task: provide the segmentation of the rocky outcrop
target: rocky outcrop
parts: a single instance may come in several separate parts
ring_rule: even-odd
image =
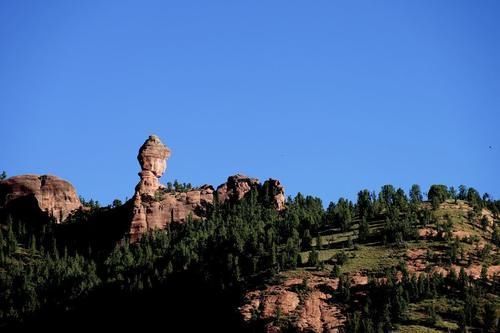
[[[133,199],[133,208],[130,232],[131,239],[135,240],[142,234],[148,230],[165,228],[167,224],[174,222],[182,223],[187,221],[190,218],[196,220],[201,219],[206,216],[208,209],[213,204],[213,196],[214,190],[212,186],[206,185],[199,188],[186,191],[169,191],[158,181],[166,170],[167,160],[170,155],[170,149],[164,145],[157,136],[151,135],[142,146],[139,151],[138,158],[141,168],[140,177],[140,181],[136,188],[135,194]]]
[[[203,186],[203,187],[185,192],[168,192],[162,187],[156,191],[155,196],[151,196],[147,194],[136,194],[134,197],[133,214],[130,233],[132,240],[136,240],[139,236],[148,230],[165,228],[170,222],[183,223],[190,219],[199,220],[205,217],[209,208],[213,202],[213,187],[209,186]]]
[[[227,182],[217,187],[217,193],[219,202],[234,202],[239,201],[243,199],[245,195],[253,189],[257,189],[260,185],[258,179],[245,176],[245,175],[238,174],[233,176],[228,177]]]
[[[141,166],[141,171],[139,174],[141,180],[140,181],[136,188],[136,193],[140,194],[155,195],[155,193],[160,187],[159,179],[166,170],[167,160],[170,156],[170,151],[161,141],[156,135],[151,135],[140,148],[139,153],[137,157]]]
[[[270,179],[262,184],[256,179],[239,174],[229,177],[227,181],[215,189],[209,185],[205,185],[198,188],[180,191],[169,190],[159,183],[159,179],[166,170],[166,161],[170,155],[170,149],[164,145],[157,136],[151,135],[139,149],[138,160],[141,166],[140,179],[133,198],[133,208],[131,220],[130,235],[133,242],[142,234],[148,230],[165,228],[169,223],[185,223],[188,219],[199,220],[206,218],[215,200],[222,204],[239,202],[254,189],[258,195],[259,199],[280,211],[285,208],[285,200],[284,189],[279,181]]]
[[[22,175],[9,178],[0,182],[0,208],[8,210],[16,210],[21,213],[41,214],[53,219],[58,223],[62,222],[74,211],[80,208],[81,204],[78,196],[73,186],[68,182],[58,177],[50,175]]]
[[[285,209],[285,193],[284,188],[281,184],[279,180],[271,179],[271,178],[263,183],[261,192],[264,198],[264,201],[270,203],[276,210],[281,211]]]
[[[270,179],[261,184],[258,179],[245,176],[245,175],[238,174],[233,176],[228,177],[227,182],[218,186],[217,191],[218,200],[222,203],[231,202],[233,203],[242,200],[250,191],[255,190],[259,195],[261,201],[270,205],[279,211],[283,210],[285,207],[285,195],[284,188],[278,180]]]
[[[241,317],[248,326],[260,327],[264,324],[264,332],[286,332],[290,331],[303,332],[342,332],[346,319],[341,301],[333,298],[333,291],[337,289],[339,279],[334,279],[324,275],[304,273],[304,277],[285,277],[280,284],[266,286],[266,288],[247,292],[242,305],[239,309]]]

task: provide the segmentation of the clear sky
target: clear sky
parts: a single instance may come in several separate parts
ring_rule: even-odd
[[[51,173],[69,180],[85,198],[94,198],[106,204],[117,198],[131,197],[138,179],[137,150],[149,134],[156,133],[173,151],[163,183],[175,179],[199,185],[206,183],[220,185],[230,174],[243,173],[263,179],[270,177],[281,179],[289,194],[301,193],[317,195],[327,202],[345,196],[354,200],[358,189],[378,189],[388,183],[407,189],[416,182],[426,190],[431,183],[467,184],[500,199],[500,0],[466,1],[143,1],[0,1],[0,169],[11,175],[30,173]]]

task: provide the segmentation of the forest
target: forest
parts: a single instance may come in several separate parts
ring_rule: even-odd
[[[56,224],[52,221],[21,220],[2,212],[0,230],[0,329],[7,330],[30,328],[62,328],[75,325],[79,327],[152,328],[159,324],[187,329],[230,329],[244,331],[261,331],[263,323],[250,325],[242,322],[236,311],[246,291],[260,286],[274,279],[282,272],[300,269],[324,271],[339,280],[337,289],[331,291],[332,297],[341,302],[348,319],[344,328],[345,332],[391,332],[407,319],[410,304],[427,300],[426,310],[429,320],[438,321],[437,300],[444,295],[460,309],[449,312],[458,332],[475,331],[494,332],[498,331],[499,293],[499,278],[489,279],[485,270],[479,279],[473,279],[463,269],[457,274],[410,274],[404,261],[370,273],[368,286],[350,286],[349,274],[342,271],[351,259],[347,253],[368,244],[402,248],[419,237],[418,229],[430,225],[436,226],[439,244],[446,253],[438,258],[444,267],[463,260],[462,243],[451,232],[454,221],[449,216],[438,220],[435,213],[446,202],[467,202],[473,209],[467,218],[483,223],[491,241],[490,248],[483,249],[485,262],[491,250],[500,244],[500,228],[498,224],[500,202],[463,185],[456,188],[433,184],[425,194],[417,184],[407,191],[385,184],[378,193],[365,190],[359,191],[356,202],[343,197],[325,206],[319,198],[298,194],[287,199],[285,211],[277,213],[256,191],[251,191],[242,202],[220,205],[216,201],[206,220],[169,225],[167,230],[153,230],[133,244],[119,232],[123,204],[117,200],[109,207],[101,207],[94,201],[84,201],[89,209],[74,214],[66,223]],[[497,219],[491,229],[481,218],[481,209],[488,209]],[[296,331],[293,321],[278,317],[282,331]],[[339,251],[329,260],[320,257],[323,250]],[[176,182],[168,191],[183,190],[186,186]],[[308,292],[306,280],[302,292]]]

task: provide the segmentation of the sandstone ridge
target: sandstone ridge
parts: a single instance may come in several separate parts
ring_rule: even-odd
[[[261,184],[258,179],[239,174],[229,177],[226,182],[218,186],[216,190],[210,185],[204,185],[198,188],[182,190],[182,191],[169,190],[158,181],[166,170],[167,160],[170,156],[171,152],[156,135],[151,135],[139,149],[138,160],[141,167],[140,180],[136,188],[133,200],[133,207],[130,231],[131,239],[135,240],[142,234],[149,230],[165,228],[169,223],[184,223],[190,218],[194,220],[200,220],[206,217],[215,200],[222,204],[242,200],[251,190],[256,190],[262,200],[266,200],[278,211],[285,209],[285,199],[284,188],[278,180],[270,179]]]

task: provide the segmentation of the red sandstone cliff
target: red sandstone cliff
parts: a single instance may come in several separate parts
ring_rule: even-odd
[[[278,180],[270,179],[261,184],[258,179],[239,174],[228,177],[227,182],[218,186],[216,190],[210,185],[206,185],[185,191],[177,191],[169,190],[158,181],[166,170],[167,162],[171,152],[156,135],[151,135],[141,147],[137,157],[141,167],[139,174],[140,180],[135,189],[135,193],[129,204],[132,207],[129,232],[132,240],[136,240],[139,236],[149,230],[165,228],[169,223],[184,223],[190,218],[194,220],[201,220],[206,217],[215,200],[222,204],[241,201],[251,190],[257,191],[260,199],[267,202],[278,211],[285,209],[285,198],[284,189]],[[63,222],[70,214],[82,206],[73,186],[68,182],[55,176],[22,175],[9,178],[0,182],[0,208],[8,209],[14,207],[21,211],[27,209],[54,219],[59,223]]]
[[[166,168],[166,161],[170,155],[170,149],[165,146],[157,136],[151,135],[139,150],[138,159],[141,166],[140,179],[133,198],[133,208],[130,231],[131,239],[135,240],[142,234],[148,230],[164,228],[170,223],[185,223],[190,217],[194,220],[200,220],[206,217],[209,208],[213,205],[216,193],[219,203],[234,202],[241,200],[252,190],[257,190],[261,195],[266,196],[277,210],[283,210],[285,201],[284,189],[279,181],[271,179],[262,184],[257,179],[238,174],[228,178],[227,182],[218,186],[216,191],[209,185],[182,192],[169,191],[158,182]]]
[[[49,175],[19,175],[0,181],[0,208],[8,209],[13,208],[17,205],[19,210],[38,212],[54,219],[58,223],[62,222],[74,211],[81,207],[81,203],[73,186],[68,182],[55,176]]]

